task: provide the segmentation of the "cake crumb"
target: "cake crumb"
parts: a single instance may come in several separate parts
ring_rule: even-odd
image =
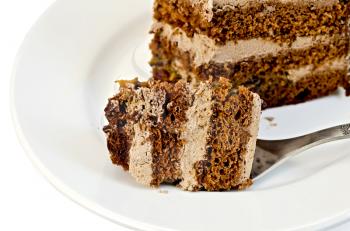
[[[160,189],[159,192],[159,193],[164,194],[168,194],[168,190],[164,190]]]
[[[263,118],[269,122],[269,126],[272,127],[276,127],[278,125],[275,121],[274,123],[275,119],[275,118],[271,116],[268,116]]]
[[[276,119],[274,117],[268,116],[263,119],[265,119],[269,122],[272,122]]]

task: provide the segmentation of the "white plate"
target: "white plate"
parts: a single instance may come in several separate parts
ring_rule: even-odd
[[[149,56],[147,49],[149,27],[151,22],[151,2],[136,0],[123,1],[115,0],[59,0],[45,13],[27,36],[21,49],[16,63],[12,88],[12,108],[17,131],[22,143],[32,160],[54,186],[75,201],[97,213],[120,224],[142,230],[278,230],[325,227],[348,218],[350,214],[350,141],[341,141],[321,146],[307,152],[302,156],[292,160],[263,181],[256,184],[249,191],[241,192],[211,193],[202,192],[194,193],[183,192],[174,187],[163,186],[161,190],[167,190],[167,194],[153,189],[145,188],[136,184],[130,176],[119,168],[112,165],[109,160],[102,128],[103,110],[109,96],[113,94],[114,80],[121,78],[146,77],[149,70],[147,63]],[[337,94],[308,103],[265,111],[263,116],[273,116],[278,126],[270,126],[268,121],[263,119],[259,137],[278,138],[293,136],[350,121],[350,99],[343,96],[343,91]]]

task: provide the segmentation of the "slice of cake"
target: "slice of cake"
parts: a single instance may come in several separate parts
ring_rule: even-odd
[[[302,102],[332,93],[339,87],[343,87],[350,94],[350,81],[347,74],[348,66],[346,59],[349,49],[349,38],[348,25],[350,6],[349,0],[155,0],[154,11],[154,18],[155,22],[152,29],[154,36],[151,46],[153,57],[151,62],[155,79],[174,81],[189,77],[193,80],[224,77],[229,78],[234,87],[242,85],[259,94],[269,107]]]
[[[139,183],[149,186],[158,186],[162,183],[169,183],[176,184],[182,189],[192,191],[202,190],[215,191],[219,190],[242,189],[251,184],[250,176],[252,168],[261,109],[261,101],[258,95],[242,87],[234,89],[227,79],[221,78],[216,81],[204,81],[196,85],[191,85],[184,81],[179,81],[175,83],[156,81],[142,83],[135,81],[126,81],[120,82],[120,91],[117,95],[110,99],[105,111],[109,124],[103,129],[107,135],[108,146],[113,163],[121,166],[131,174]]]

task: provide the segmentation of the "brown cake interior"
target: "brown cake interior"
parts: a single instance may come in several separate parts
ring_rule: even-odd
[[[213,114],[211,120],[211,126],[207,140],[207,153],[206,160],[201,161],[196,164],[198,182],[205,190],[212,191],[235,189],[240,188],[244,188],[250,185],[250,179],[244,179],[245,172],[241,171],[246,169],[245,165],[246,157],[248,152],[247,145],[251,136],[248,130],[252,123],[253,95],[246,88],[240,88],[238,91],[233,89],[231,84],[226,81],[221,81],[213,91]]]
[[[184,140],[181,140],[180,136],[183,124],[187,121],[186,112],[189,106],[191,98],[184,82],[179,82],[175,84],[160,82],[155,85],[157,89],[162,89],[166,94],[166,100],[164,106],[164,113],[161,118],[157,118],[159,122],[154,124],[150,129],[151,135],[151,141],[153,144],[153,151],[152,155],[153,159],[153,181],[151,185],[158,186],[162,183],[173,183],[181,178],[181,172],[179,166],[179,154],[183,145]]]
[[[105,126],[103,130],[107,135],[107,145],[110,152],[110,158],[114,164],[122,166],[125,170],[129,170],[129,156],[128,154],[130,149],[132,133],[131,134],[132,130],[127,126],[129,122],[127,121],[134,121],[135,117],[127,113],[127,105],[131,100],[132,94],[132,90],[127,88],[122,88],[120,93],[113,97],[114,98],[109,99],[107,107],[105,109],[105,114],[109,124]]]
[[[203,80],[212,77],[216,78],[221,77],[229,78],[235,87],[242,85],[259,94],[266,103],[267,107],[271,107],[302,102],[322,96],[326,96],[339,87],[343,87],[347,90],[347,94],[350,94],[350,79],[348,75],[346,66],[340,70],[325,70],[307,75],[300,79],[296,82],[289,79],[286,71],[291,69],[309,65],[313,65],[314,69],[334,60],[345,59],[348,53],[349,47],[349,42],[346,36],[335,35],[330,42],[317,44],[307,49],[296,49],[285,52],[281,52],[275,55],[267,55],[260,57],[251,57],[238,62],[229,62],[223,63],[211,62],[203,64],[197,67],[194,62],[191,53],[180,50],[176,44],[161,36],[161,30],[155,33],[154,38],[150,46],[153,54],[153,58],[151,62],[153,69],[154,78],[167,81],[176,81],[184,77],[180,73],[191,73],[192,78]]]
[[[107,135],[108,146],[113,163],[121,166],[141,183],[150,186],[158,186],[163,183],[173,183],[186,190],[196,191],[202,189],[212,191],[236,189],[247,187],[251,183],[249,179],[254,152],[261,105],[260,100],[256,101],[255,96],[245,88],[234,89],[229,81],[223,77],[215,81],[208,81],[195,85],[189,85],[186,81],[170,82],[152,81],[147,84],[141,84],[137,82],[122,82],[121,92],[110,99],[105,111],[109,124],[104,129]]]
[[[154,17],[156,20],[165,22],[175,27],[179,27],[185,31],[190,38],[195,33],[204,34],[211,38],[215,39],[219,44],[231,40],[248,39],[257,37],[268,38],[278,41],[292,41],[298,36],[312,36],[322,34],[326,34],[330,35],[347,33],[347,18],[349,11],[348,0],[343,0],[333,4],[325,4],[319,7],[315,4],[311,4],[297,2],[283,3],[277,0],[265,1],[256,1],[245,7],[226,7],[214,6],[212,19],[208,20],[203,13],[201,4],[194,5],[188,0],[155,0]]]
[[[142,130],[142,132],[150,134],[146,141],[152,143],[152,180],[151,185],[158,186],[162,183],[172,183],[180,179],[179,159],[179,155],[183,142],[180,138],[181,129],[183,124],[187,119],[185,114],[191,99],[185,82],[170,83],[166,82],[151,82],[150,85],[143,85],[144,92],[140,91],[141,84],[136,81],[123,81],[120,93],[110,99],[105,111],[109,124],[103,129],[107,135],[107,142],[113,163],[122,166],[125,170],[129,170],[130,153],[129,152],[135,135],[133,126],[138,125]],[[146,101],[140,106],[132,107],[131,105],[137,101]],[[162,114],[158,116],[153,112],[157,110],[162,110]],[[153,98],[148,96],[154,94],[151,92],[155,92]],[[165,99],[163,102],[158,96]],[[151,105],[148,110],[147,105]]]

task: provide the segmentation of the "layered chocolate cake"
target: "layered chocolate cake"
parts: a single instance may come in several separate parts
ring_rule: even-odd
[[[154,37],[151,46],[153,57],[151,62],[155,79],[170,81],[177,81],[181,79],[193,81],[224,77],[229,79],[234,88],[243,85],[254,92],[259,94],[269,107],[302,102],[332,93],[339,87],[346,88],[346,94],[350,94],[350,80],[347,74],[348,66],[346,59],[349,49],[349,38],[348,25],[350,6],[349,0],[155,0],[154,11],[154,24],[152,30]]]
[[[247,188],[251,183],[250,176],[253,162],[261,108],[261,101],[258,95],[242,87],[236,88],[225,78],[220,78],[215,81],[210,80],[202,81],[197,84],[190,84],[183,80],[177,81],[176,83],[153,80],[143,83],[136,81],[120,81],[120,92],[110,99],[105,111],[109,124],[103,129],[107,135],[108,146],[113,163],[121,166],[131,174],[139,183],[149,186],[158,186],[163,183],[177,184],[182,189],[191,191],[202,190],[214,191]]]

